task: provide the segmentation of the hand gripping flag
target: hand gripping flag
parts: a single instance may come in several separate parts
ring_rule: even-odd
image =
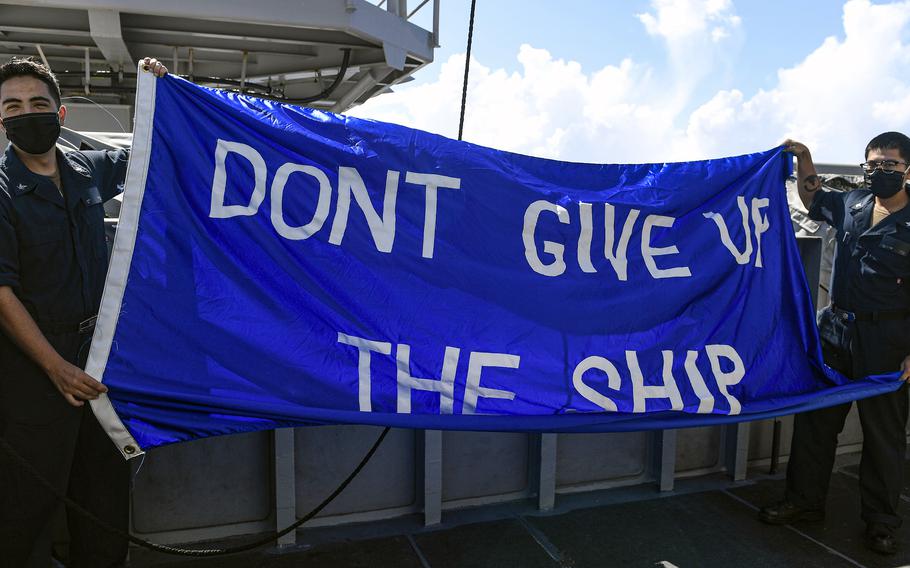
[[[722,159],[682,163],[607,165],[560,162],[499,151],[395,125],[347,117],[200,87],[170,75],[161,80],[140,72],[135,132],[121,218],[87,371],[110,387],[109,394],[91,405],[109,434],[127,458],[155,446],[209,436],[297,425],[353,423],[419,428],[530,431],[621,431],[705,425],[791,413],[893,390],[900,384],[891,376],[851,382],[823,366],[812,304],[789,219],[784,183],[791,167],[781,149]]]

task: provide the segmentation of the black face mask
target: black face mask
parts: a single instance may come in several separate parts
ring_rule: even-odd
[[[869,189],[875,196],[885,199],[892,197],[901,190],[904,184],[904,175],[900,172],[886,172],[878,168],[869,175]]]
[[[3,119],[3,125],[6,131],[6,136],[10,142],[23,151],[30,154],[41,155],[53,148],[60,134],[61,127],[58,114],[54,112],[43,112],[41,113],[29,113]]]

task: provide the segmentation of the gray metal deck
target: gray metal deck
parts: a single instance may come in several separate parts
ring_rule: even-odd
[[[603,567],[820,567],[896,567],[910,564],[910,526],[900,530],[906,546],[897,556],[885,557],[866,550],[862,544],[863,525],[859,518],[859,492],[856,479],[858,453],[841,455],[832,480],[826,522],[777,527],[763,525],[755,519],[756,508],[779,498],[783,490],[782,474],[768,476],[763,468],[749,471],[749,482],[733,482],[717,473],[680,481],[672,492],[659,493],[652,483],[560,498],[552,511],[540,512],[530,500],[492,508],[470,509],[448,514],[443,524],[427,529],[416,515],[387,522],[344,527],[300,530],[295,546],[260,551],[236,557],[186,561],[137,550],[131,556],[135,568],[269,567],[273,568],[297,566],[345,568],[364,567],[466,568]],[[910,500],[910,486],[902,498]]]

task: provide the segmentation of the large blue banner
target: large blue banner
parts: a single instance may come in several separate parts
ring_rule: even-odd
[[[559,162],[498,151],[399,126],[351,118],[203,88],[172,76],[157,80],[141,72],[136,131],[121,221],[88,371],[109,386],[110,394],[92,406],[124,453],[193,438],[285,426],[332,423],[385,424],[404,427],[495,430],[612,431],[702,425],[789,413],[888,391],[899,386],[894,376],[851,382],[823,366],[812,304],[789,219],[784,183],[790,158],[779,149],[737,157],[685,163],[606,165]]]

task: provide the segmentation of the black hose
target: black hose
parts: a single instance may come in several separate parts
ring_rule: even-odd
[[[386,426],[371,448],[350,475],[323,501],[303,517],[281,531],[262,539],[243,545],[219,549],[184,549],[151,542],[134,536],[111,525],[100,519],[57,489],[54,485],[42,476],[35,467],[18,453],[4,438],[0,436],[0,448],[14,461],[70,509],[105,530],[141,547],[154,551],[173,555],[197,557],[208,557],[228,555],[249,551],[271,543],[301,526],[320,512],[346,488],[367,464],[378,449],[391,428]]]
[[[312,96],[300,98],[290,98],[274,96],[272,87],[255,84],[247,81],[238,92],[245,94],[249,91],[256,91],[256,96],[273,101],[289,104],[303,105],[328,98],[342,82],[350,66],[351,48],[343,48],[343,58],[339,70],[331,84],[318,94]],[[193,77],[194,82],[206,84],[220,85],[241,86],[241,82],[236,80],[218,77],[206,77],[197,75]],[[128,87],[110,86],[92,86],[90,90],[100,93],[128,93],[136,90]],[[94,71],[89,74],[93,77],[110,78],[119,74],[112,71]],[[55,71],[56,75],[64,77],[69,76],[85,76],[84,72],[63,70]],[[136,78],[136,73],[123,73],[123,78]],[[68,88],[64,84],[63,88]]]
[[[296,99],[280,98],[272,99],[280,102],[290,104],[302,105],[324,99],[330,96],[340,84],[344,77],[349,67],[351,51],[351,48],[343,48],[344,53],[341,66],[334,80],[328,87],[318,94],[310,97]]]

